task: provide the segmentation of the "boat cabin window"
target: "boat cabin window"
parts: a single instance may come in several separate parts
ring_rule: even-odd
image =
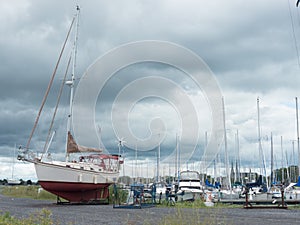
[[[180,175],[180,180],[200,180],[200,177],[198,172],[194,171],[185,171],[187,172],[182,172]]]

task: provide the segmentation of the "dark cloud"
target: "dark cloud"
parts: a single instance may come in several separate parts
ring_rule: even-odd
[[[287,142],[295,137],[294,97],[299,95],[299,69],[289,9],[290,4],[295,34],[298,38],[300,30],[297,12],[293,1],[240,1],[236,0],[226,1],[170,1],[172,0],[144,2],[134,1],[77,1],[81,7],[76,75],[77,81],[97,58],[113,48],[125,43],[142,40],[161,40],[174,42],[190,49],[201,57],[208,65],[218,80],[226,100],[226,116],[229,129],[240,129],[242,155],[246,161],[247,152],[251,150],[257,137],[256,119],[256,96],[262,97],[262,124],[266,132],[274,131],[278,135],[284,135]],[[0,142],[2,147],[26,143],[64,40],[72,18],[75,13],[75,1],[44,1],[30,0],[25,2],[6,1],[0,9],[0,50]],[[97,108],[97,121],[105,128],[110,123],[102,118],[109,119],[112,102],[124,85],[142,76],[160,75],[175,81],[193,96],[201,91],[196,88],[183,73],[167,66],[151,63],[125,68],[110,79],[99,96]],[[47,102],[38,130],[38,134],[33,140],[32,148],[43,146],[42,141],[48,131],[47,126],[50,121],[59,86],[65,71],[63,66],[58,69],[57,80]],[[63,126],[66,122],[65,115],[59,115],[56,138],[53,143],[53,149],[59,149],[65,139]],[[66,114],[68,101],[68,88],[65,87],[62,104],[62,114]],[[115,137],[104,136],[106,146],[114,151]],[[196,159],[203,150],[204,138],[202,137],[192,159]],[[234,133],[229,135],[230,150],[234,148]],[[163,149],[171,149],[169,140],[163,145]],[[161,90],[166,94],[173,95],[172,90]],[[281,120],[283,116],[287,122],[283,129]],[[66,52],[63,58],[64,64],[70,52]],[[8,152],[1,151],[0,157],[8,155]],[[201,132],[210,129],[208,124]],[[154,155],[154,150],[149,152],[149,157]]]

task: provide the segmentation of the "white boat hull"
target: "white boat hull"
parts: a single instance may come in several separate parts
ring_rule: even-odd
[[[8,185],[17,185],[21,184],[21,181],[20,180],[12,179],[8,179],[7,182]]]
[[[106,171],[100,172],[102,171],[89,170],[85,169],[80,169],[80,163],[77,169],[72,163],[59,163],[61,164],[52,163],[36,162],[35,167],[37,175],[39,181],[48,181],[65,182],[92,183],[90,184],[107,183],[115,183],[119,176],[119,171],[112,171],[110,172]]]
[[[119,175],[119,171],[95,171],[95,167],[93,164],[88,171],[86,165],[82,165],[79,163],[70,163],[62,162],[52,163],[38,162],[34,162],[38,180],[42,187],[46,190],[73,203],[84,203],[95,202],[100,201],[104,199],[108,199],[109,192],[108,191],[108,187],[117,181]]]

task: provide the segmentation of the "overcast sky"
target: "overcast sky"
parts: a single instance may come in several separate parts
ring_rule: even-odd
[[[270,163],[270,136],[272,131],[274,141],[275,163],[278,167],[282,165],[281,136],[283,140],[284,164],[297,162],[297,146],[295,142],[294,157],[292,141],[296,139],[295,97],[299,96],[300,68],[297,52],[300,42],[300,22],[299,9],[295,7],[296,0],[240,1],[236,0],[218,1],[191,0],[183,1],[168,0],[150,1],[76,1],[0,0],[0,78],[0,179],[11,177],[11,166],[15,145],[26,145],[30,133],[48,83],[56,62],[77,4],[81,6],[76,74],[77,82],[90,65],[98,58],[112,49],[130,42],[149,40],[157,40],[175,43],[189,49],[203,59],[217,80],[225,100],[226,124],[230,162],[236,159],[236,133],[238,129],[239,136],[241,163],[245,170],[259,165],[257,135],[257,97],[260,98],[261,133],[263,138],[263,148],[268,167]],[[212,124],[208,103],[205,98],[205,93],[194,84],[188,76],[174,68],[156,63],[146,63],[127,67],[112,76],[100,93],[97,104],[96,121],[101,130],[102,144],[111,152],[117,153],[115,128],[124,126],[131,122],[130,129],[137,138],[146,139],[149,135],[149,123],[156,118],[164,123],[157,126],[166,130],[161,148],[163,161],[175,147],[175,135],[181,132],[180,125],[182,118],[175,106],[167,101],[176,97],[175,88],[162,89],[158,95],[169,96],[169,100],[150,96],[138,102],[131,111],[128,121],[110,121],[113,103],[122,89],[142,77],[164,78],[173,82],[177,88],[187,94],[196,109],[197,121],[195,121],[199,139],[190,163],[198,161],[205,145],[205,132],[210,132]],[[51,97],[30,147],[33,151],[41,151],[44,138],[48,128],[50,113],[55,97]],[[15,172],[20,179],[35,179],[35,173],[32,165],[16,162]],[[63,155],[64,127],[57,126],[59,130],[53,143],[57,159]],[[155,158],[156,150],[140,152],[141,160]],[[124,150],[129,158],[135,152],[129,148],[139,144],[128,141]],[[63,76],[64,70],[60,69],[54,85],[58,86]],[[61,125],[65,123],[64,114],[67,110],[65,106],[58,117]],[[183,148],[188,148],[190,139],[182,140]],[[144,88],[137,89],[136,93],[142,93]],[[155,86],[155,82],[148,84]]]

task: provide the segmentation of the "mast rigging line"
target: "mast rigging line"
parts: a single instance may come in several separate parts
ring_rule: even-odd
[[[63,90],[66,81],[66,77],[68,73],[73,53],[72,52],[69,58],[67,66],[63,79],[59,92],[57,99],[57,101],[54,112],[52,118],[51,123],[49,128],[48,133],[45,144],[44,145],[43,153],[41,157],[42,160],[44,154],[46,151],[49,141],[54,122],[58,108],[58,104],[59,105]]]
[[[291,23],[293,36],[295,47],[296,52],[297,56],[298,67],[300,68],[299,50],[298,47],[297,39],[295,33],[295,27],[294,25],[292,13],[289,0],[288,0],[288,4],[289,12]],[[298,8],[298,5],[297,6]]]
[[[65,40],[62,48],[60,54],[53,72],[49,83],[45,94],[43,98],[42,103],[37,116],[32,130],[27,143],[26,146],[26,150],[30,149],[29,148],[30,143],[36,128],[42,111],[48,96],[54,80],[58,67],[59,64],[61,60],[66,44],[68,40],[77,14],[73,17],[73,18],[69,29]]]

